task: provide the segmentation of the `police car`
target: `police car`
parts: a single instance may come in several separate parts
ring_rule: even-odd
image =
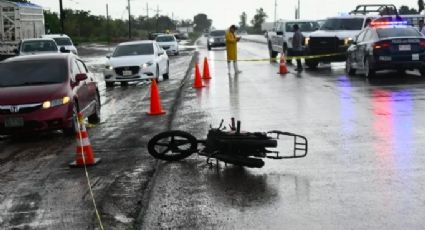
[[[423,77],[425,74],[425,37],[415,28],[411,26],[405,21],[400,18],[384,17],[372,21],[370,25],[362,30],[354,39],[347,51],[346,70],[349,75],[353,74],[358,70],[362,71],[366,77],[370,77],[374,76],[376,71],[388,69],[398,70],[399,74],[408,69],[418,69]]]

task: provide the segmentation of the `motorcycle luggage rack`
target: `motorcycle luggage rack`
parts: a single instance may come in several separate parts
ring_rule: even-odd
[[[280,135],[293,137],[293,142],[294,146],[293,150],[293,154],[289,156],[279,156],[279,152],[277,151],[269,151],[269,153],[274,153],[277,155],[275,156],[267,156],[267,158],[274,159],[284,159],[301,158],[306,157],[306,156],[308,152],[308,141],[306,137],[304,136],[288,132],[284,132],[277,130],[273,130],[268,132],[268,134],[275,134],[278,136],[275,138],[279,139]]]

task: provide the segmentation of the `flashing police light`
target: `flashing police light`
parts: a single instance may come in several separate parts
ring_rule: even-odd
[[[408,22],[406,21],[372,21],[371,24],[371,26],[375,27],[380,26],[407,26],[408,24]]]

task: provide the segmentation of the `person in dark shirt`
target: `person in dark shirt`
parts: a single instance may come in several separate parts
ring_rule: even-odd
[[[293,53],[294,56],[302,56],[303,54],[303,45],[304,37],[301,32],[299,28],[298,24],[294,24],[293,27],[294,34],[293,37],[292,41]],[[297,65],[296,71],[302,71],[303,67],[302,69],[301,59],[299,58],[296,59]]]

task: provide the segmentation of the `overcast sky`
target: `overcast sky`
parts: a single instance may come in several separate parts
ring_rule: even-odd
[[[273,21],[274,17],[274,4],[275,0],[146,0],[131,0],[131,14],[137,16],[147,14],[146,5],[148,2],[150,8],[149,13],[150,16],[154,15],[158,7],[162,15],[174,16],[175,19],[193,19],[193,16],[199,13],[203,13],[207,14],[209,18],[213,20],[213,25],[217,28],[225,28],[232,24],[238,24],[240,15],[244,11],[246,12],[250,21],[258,8],[262,7],[268,15],[268,21]],[[417,8],[417,0],[400,0],[396,1],[388,0],[301,0],[301,19],[320,19],[335,15],[339,13],[349,12],[358,4],[385,3],[393,4],[397,6],[404,5]],[[106,15],[106,4],[109,4],[109,10],[111,17],[125,19],[129,16],[126,10],[128,0],[63,0],[64,8],[69,8],[83,10],[88,10],[95,15]],[[298,0],[277,0],[277,18],[288,19],[293,19],[295,14],[295,7]],[[59,12],[59,0],[32,0],[30,1],[52,11]]]

